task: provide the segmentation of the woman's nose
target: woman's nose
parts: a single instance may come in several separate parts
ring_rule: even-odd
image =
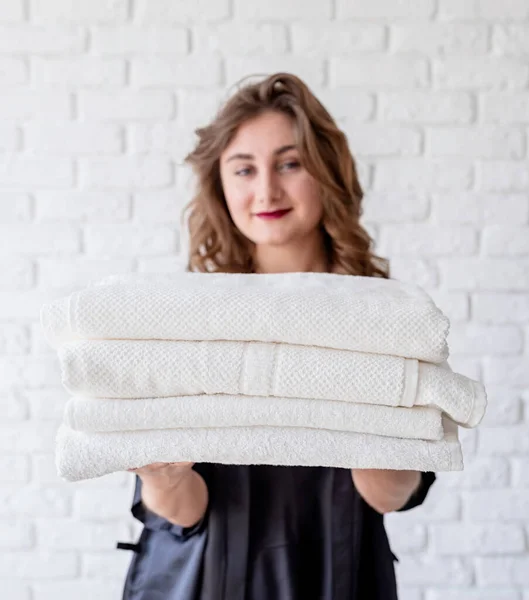
[[[279,183],[276,174],[272,173],[263,173],[259,180],[258,197],[259,202],[265,204],[271,203],[279,198],[281,193]]]

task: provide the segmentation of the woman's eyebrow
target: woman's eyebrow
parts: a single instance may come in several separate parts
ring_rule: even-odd
[[[238,159],[245,160],[253,160],[254,156],[251,154],[240,153],[236,153],[228,158],[226,161],[227,162]],[[295,145],[286,145],[279,148],[274,151],[274,155],[278,156],[286,152],[297,148]]]

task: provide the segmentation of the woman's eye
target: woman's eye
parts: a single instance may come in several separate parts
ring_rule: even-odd
[[[290,161],[288,162],[283,164],[280,168],[283,170],[292,170],[300,166],[300,163],[297,161]]]
[[[251,170],[251,168],[247,167],[249,168],[244,168],[240,169],[235,172],[236,175],[244,176],[248,175]]]

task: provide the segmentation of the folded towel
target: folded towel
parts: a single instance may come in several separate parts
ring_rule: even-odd
[[[325,466],[343,468],[409,469],[423,471],[455,471],[464,469],[456,425],[446,420],[444,424],[445,435],[442,441],[409,440],[358,433],[338,432],[315,429],[264,427],[174,429],[100,433],[86,433],[75,431],[63,424],[57,434],[56,466],[59,476],[70,481],[94,478],[113,472],[134,468],[155,462],[189,461],[228,464],[261,464],[303,466]]]
[[[443,436],[440,410],[428,408],[397,408],[382,406],[362,405],[344,402],[301,399],[219,395],[186,396],[127,400],[123,399],[107,399],[76,396],[70,398],[65,407],[64,422],[73,429],[86,432],[128,431],[158,429],[260,426],[297,427],[348,431],[414,439],[440,440]]]
[[[66,343],[58,349],[63,385],[71,394],[113,398],[140,398],[208,394],[220,394],[330,400],[397,407],[427,406],[441,409],[453,420],[466,427],[474,427],[482,420],[486,405],[485,389],[481,383],[452,372],[447,362],[437,365],[400,357],[295,345],[253,342],[182,342],[147,340],[94,340]]]
[[[394,280],[324,273],[237,274],[184,272],[161,276],[122,278],[124,282],[94,285],[41,308],[41,324],[47,339],[52,346],[79,339],[117,339],[216,340],[278,342],[393,355],[440,363],[448,357],[446,338],[450,322],[421,287]]]

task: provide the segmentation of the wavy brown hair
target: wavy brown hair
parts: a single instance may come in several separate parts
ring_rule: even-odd
[[[237,229],[229,213],[221,182],[220,169],[220,156],[233,138],[241,124],[267,111],[280,111],[291,118],[295,126],[296,139],[302,165],[319,184],[323,207],[321,226],[323,233],[328,262],[332,269],[346,274],[389,278],[389,261],[372,253],[373,240],[359,222],[362,212],[363,192],[359,183],[355,161],[350,152],[346,138],[329,113],[300,78],[288,73],[276,73],[257,83],[247,83],[226,101],[210,124],[195,131],[199,139],[193,151],[187,155],[185,162],[191,166],[197,178],[197,192],[184,210],[187,215],[190,240],[188,270],[193,271],[241,272],[245,273],[254,272],[252,248],[254,244]]]

